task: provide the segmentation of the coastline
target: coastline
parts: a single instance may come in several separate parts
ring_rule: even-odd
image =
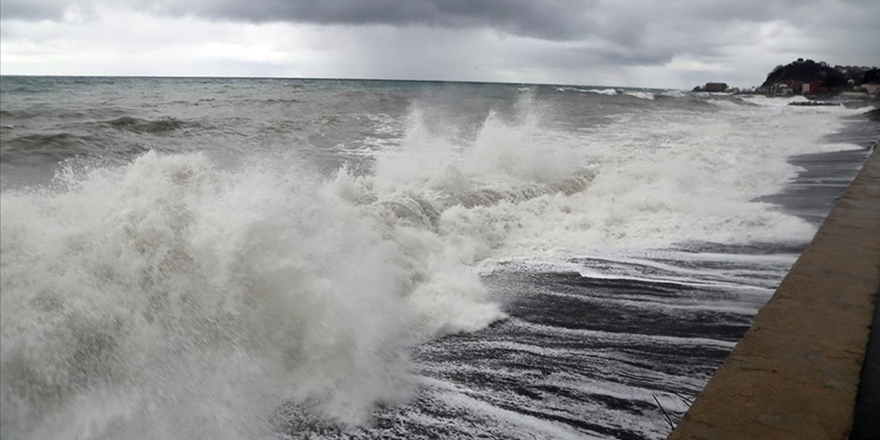
[[[796,215],[816,225],[820,226],[843,193],[849,186],[880,142],[880,108],[875,106],[873,110],[844,118],[845,124],[839,131],[826,135],[823,139],[836,143],[848,143],[859,145],[860,149],[792,156],[788,161],[804,169],[781,193],[764,197],[759,200],[778,204],[785,211]],[[880,432],[880,421],[875,416],[880,410],[880,311],[875,302],[874,316],[863,368],[861,381],[857,397],[851,439],[869,439],[871,433]]]
[[[761,309],[750,328],[702,391],[669,438],[797,438],[845,438],[852,430],[857,440],[877,426],[872,417],[878,406],[877,392],[864,382],[877,383],[878,317],[875,311],[878,279],[876,259],[878,251],[877,179],[880,157],[872,154],[876,147],[880,125],[867,119],[864,113],[848,122],[840,131],[827,136],[827,141],[856,143],[863,149],[792,157],[791,162],[804,168],[786,192],[763,199],[779,204],[782,208],[815,223],[821,208],[830,201],[833,207],[814,238],[801,255],[766,306]],[[840,184],[861,155],[867,157],[855,180],[840,190]],[[805,200],[810,193],[817,199],[811,207]]]
[[[807,220],[818,227],[828,215],[839,197],[853,181],[870,155],[873,147],[880,137],[880,123],[870,120],[867,112],[856,115],[844,117],[844,126],[837,131],[824,136],[821,140],[833,143],[857,145],[862,148],[819,153],[796,155],[789,158],[788,162],[803,169],[798,174],[781,192],[761,197],[755,200],[776,204],[782,210]]]

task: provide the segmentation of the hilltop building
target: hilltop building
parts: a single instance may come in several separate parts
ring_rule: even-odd
[[[698,86],[693,89],[694,91],[709,92],[723,92],[728,91],[729,87],[728,84],[720,82],[708,82],[702,87]]]
[[[723,92],[727,90],[728,86],[726,83],[711,82],[707,82],[704,89],[708,92]]]
[[[758,88],[758,92],[779,95],[790,95],[799,94],[813,96],[826,96],[851,91],[865,90],[868,94],[873,95],[877,94],[877,87],[872,85],[880,83],[880,69],[875,67],[853,66],[830,66],[824,62],[800,58],[790,64],[777,66],[773,71],[769,73],[765,82]]]

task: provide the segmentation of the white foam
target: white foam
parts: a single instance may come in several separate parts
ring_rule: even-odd
[[[487,298],[476,270],[502,262],[666,247],[686,240],[725,243],[807,241],[816,227],[754,199],[780,190],[799,170],[785,160],[791,155],[836,150],[847,145],[826,145],[818,139],[840,127],[839,117],[857,110],[738,104],[703,112],[661,109],[621,116],[583,132],[554,130],[531,93],[523,93],[514,118],[490,114],[473,137],[464,139],[429,122],[417,106],[409,114],[401,140],[380,145],[373,174],[357,175],[343,168],[328,182],[314,177],[299,164],[274,158],[228,170],[199,154],[161,155],[150,152],[125,167],[62,171],[53,188],[4,191],[0,197],[2,368],[3,437],[165,437],[210,438],[221,436],[258,437],[267,433],[264,417],[285,400],[296,402],[326,418],[346,423],[364,423],[376,402],[396,402],[409,397],[407,347],[446,333],[477,330],[504,316]],[[732,345],[712,340],[666,338],[656,343]]]
[[[580,133],[557,133],[543,124],[541,115],[526,105],[519,121],[505,121],[490,115],[471,145],[462,145],[429,130],[416,108],[400,150],[378,156],[376,177],[369,177],[387,197],[414,196],[434,203],[440,236],[461,249],[469,249],[475,260],[531,258],[567,253],[662,247],[681,241],[702,240],[723,243],[758,241],[806,241],[816,229],[807,222],[778,210],[774,205],[752,202],[758,197],[779,192],[799,169],[786,161],[790,155],[858,148],[854,145],[822,143],[820,137],[841,127],[837,116],[856,112],[834,107],[811,109],[783,106],[747,106],[732,104],[731,108],[714,112],[651,112],[636,118],[618,118],[614,124]],[[570,191],[560,191],[571,183]]]
[[[579,92],[586,93],[592,93],[609,96],[614,96],[618,94],[617,90],[610,88],[605,89],[578,89]]]
[[[688,95],[684,92],[686,91],[671,89],[673,90],[667,90],[662,93],[663,96],[678,98],[686,97]]]
[[[627,91],[623,93],[625,94],[625,95],[647,100],[654,100],[655,98],[654,94],[650,92],[640,91]]]
[[[453,207],[442,212],[440,227],[444,233],[479,240],[488,248],[502,247],[497,254],[508,257],[558,253],[561,249],[578,251],[626,248],[662,247],[678,241],[701,240],[725,243],[751,241],[804,241],[815,231],[807,222],[779,211],[772,205],[752,202],[755,198],[780,191],[798,170],[785,160],[792,154],[839,150],[841,145],[824,144],[818,140],[820,136],[835,129],[840,122],[826,114],[809,114],[777,108],[764,111],[739,106],[734,114],[676,116],[667,121],[660,119],[629,120],[579,139],[554,140],[547,142],[567,151],[579,143],[580,158],[566,165],[578,164],[596,171],[595,180],[583,190],[569,195],[553,193],[517,202],[503,202],[493,206]],[[520,152],[533,146],[507,143],[505,148]],[[567,172],[559,172],[558,179],[565,179]],[[730,118],[738,118],[736,125],[730,122]]]
[[[375,403],[408,397],[406,347],[446,333],[477,330],[504,315],[488,301],[478,278],[434,232],[397,220],[386,205],[365,203],[354,181],[344,170],[336,180],[323,184],[297,168],[246,167],[237,171],[223,171],[199,154],[163,156],[151,152],[120,169],[68,170],[58,178],[58,190],[28,190],[2,193],[2,361],[3,437],[141,437],[166,436],[194,438],[251,437],[265,433],[265,416],[283,401],[307,402],[323,417],[345,423],[364,423]]]
[[[791,103],[802,102],[810,101],[807,98],[801,95],[791,96],[777,96],[757,95],[759,94],[751,95],[740,95],[740,98],[745,101],[753,104],[765,107],[782,107],[787,106]]]

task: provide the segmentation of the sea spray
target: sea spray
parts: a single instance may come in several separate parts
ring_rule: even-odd
[[[850,109],[788,107],[786,99],[653,93],[653,101],[608,88],[601,96],[569,87],[447,84],[223,79],[108,79],[99,89],[120,99],[103,106],[89,93],[44,91],[23,97],[4,93],[4,147],[32,136],[62,136],[37,148],[3,149],[0,211],[0,438],[62,437],[255,438],[284,434],[356,432],[364,437],[438,435],[513,438],[578,436],[596,427],[609,435],[655,437],[666,431],[649,415],[657,385],[696,390],[782,277],[815,226],[754,198],[780,191],[799,170],[786,161],[790,155],[850,148],[822,143],[818,137],[840,127],[838,116],[857,113]],[[134,130],[107,123],[127,116],[139,124],[171,118],[181,124],[172,130]],[[442,334],[476,331],[503,317],[502,308],[514,318],[481,332],[443,339]],[[59,157],[74,160],[49,183]],[[727,255],[731,249],[759,249],[759,255]],[[3,78],[3,93],[17,78]]]
[[[448,251],[434,233],[405,224],[387,223],[383,205],[351,203],[351,190],[347,175],[326,184],[315,178],[266,169],[220,170],[202,155],[159,155],[151,151],[125,167],[62,172],[56,181],[60,189],[32,189],[2,193],[2,388],[4,437],[121,437],[163,435],[205,438],[238,433],[247,437],[264,432],[265,416],[285,401],[302,402],[322,418],[343,423],[365,423],[375,402],[399,402],[409,397],[407,347],[442,334],[479,329],[504,315],[487,301],[480,280]]]

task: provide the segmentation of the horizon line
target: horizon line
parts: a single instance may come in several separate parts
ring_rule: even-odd
[[[222,79],[252,79],[291,80],[344,81],[409,82],[480,84],[494,84],[532,86],[586,87],[593,88],[620,89],[665,90],[674,90],[689,91],[690,89],[684,89],[664,87],[621,86],[554,83],[475,80],[434,79],[371,78],[351,77],[317,77],[295,76],[263,76],[209,75],[118,75],[96,74],[8,74],[0,73],[0,77],[33,77],[56,78],[142,78],[165,79],[197,79],[201,78]]]

